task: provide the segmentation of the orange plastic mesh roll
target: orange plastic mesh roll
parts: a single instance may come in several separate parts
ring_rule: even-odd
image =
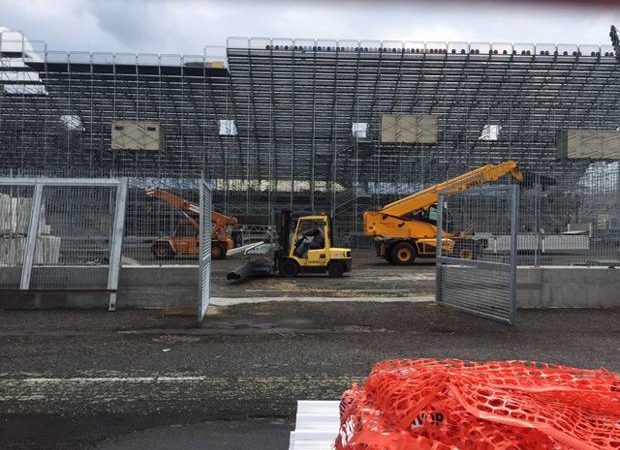
[[[374,367],[362,388],[355,385],[343,395],[341,406],[341,429],[335,443],[336,450],[449,450],[462,449],[507,450],[620,449],[620,377],[608,370],[585,370],[561,366],[518,361],[479,363],[456,360],[409,359],[384,361]]]

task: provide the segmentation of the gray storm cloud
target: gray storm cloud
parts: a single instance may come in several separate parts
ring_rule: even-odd
[[[165,17],[159,17],[153,10],[161,7],[164,4],[157,4],[139,1],[130,2],[132,1],[113,0],[101,1],[89,0],[87,9],[95,18],[99,28],[103,31],[110,34],[128,47],[137,45],[141,45],[151,39],[157,32],[157,24]]]
[[[297,2],[272,0],[267,2],[170,0],[133,1],[59,0],[52,2],[37,0],[0,0],[0,25],[21,30],[32,40],[45,40],[51,49],[72,50],[201,54],[205,45],[224,45],[228,36],[244,36],[439,41],[528,42],[539,43],[590,43],[607,44],[609,26],[613,23],[620,24],[620,9],[548,6],[541,7],[531,3],[511,4],[447,2],[431,3],[347,1],[343,2]]]

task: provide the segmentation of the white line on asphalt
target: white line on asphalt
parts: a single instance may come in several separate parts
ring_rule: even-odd
[[[223,380],[223,378],[200,376],[146,376],[144,377],[79,377],[57,378],[50,378],[44,377],[16,379],[0,380],[0,384],[5,381],[18,383],[31,384],[71,383],[87,383],[118,382],[135,383],[158,382],[197,382],[204,381]]]

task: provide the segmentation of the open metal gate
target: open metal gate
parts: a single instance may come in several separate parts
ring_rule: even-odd
[[[465,312],[512,325],[516,324],[516,288],[517,242],[519,187],[515,185],[497,185],[480,187],[453,194],[442,194],[438,203],[436,276],[437,282],[436,301],[439,305],[451,307]]]
[[[198,322],[202,322],[207,311],[210,301],[211,256],[211,235],[212,227],[211,218],[213,210],[212,203],[212,192],[210,187],[203,178],[200,182],[200,241],[199,264],[199,297],[197,313],[197,318]]]

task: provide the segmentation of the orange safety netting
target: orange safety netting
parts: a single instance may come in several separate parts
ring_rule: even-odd
[[[355,385],[343,395],[340,409],[341,425],[335,444],[336,450],[453,450],[460,449],[509,450],[620,449],[620,377],[608,370],[586,370],[546,364],[519,361],[479,363],[456,360],[408,359],[381,362],[374,367],[362,388]]]

